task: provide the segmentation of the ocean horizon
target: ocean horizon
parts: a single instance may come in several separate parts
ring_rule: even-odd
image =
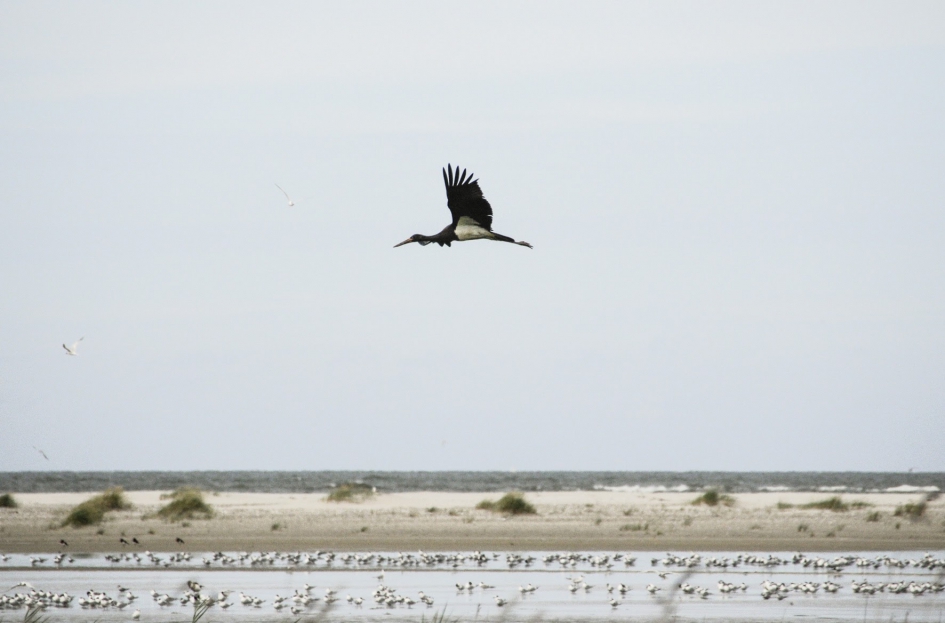
[[[774,492],[812,492],[849,493],[879,492],[900,493],[935,493],[945,489],[945,472],[744,472],[688,471],[677,472],[607,471],[378,471],[371,470],[266,471],[0,471],[0,492],[23,493],[84,492],[119,486],[129,491],[168,490],[186,486],[222,492],[301,493],[325,492],[343,482],[359,482],[375,487],[382,493],[421,491],[463,492],[604,490],[611,491],[696,491],[712,489],[733,493]]]

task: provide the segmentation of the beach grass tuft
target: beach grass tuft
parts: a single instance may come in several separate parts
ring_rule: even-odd
[[[786,510],[794,508],[796,506],[793,504],[780,501],[779,501],[776,506],[778,510]]]
[[[429,623],[459,623],[460,619],[459,617],[447,618],[446,611],[446,607],[441,611],[434,613],[429,621]],[[421,623],[428,623],[425,614],[421,615]]]
[[[928,504],[924,501],[916,503],[907,503],[897,507],[894,512],[894,516],[901,517],[906,517],[912,520],[917,520],[924,515]]]
[[[157,516],[167,521],[180,521],[186,519],[209,519],[213,514],[213,508],[204,501],[202,492],[197,488],[180,488],[169,494],[162,495],[161,499],[170,499],[170,502],[158,510]]]
[[[735,503],[735,499],[731,496],[724,494],[720,494],[717,490],[711,489],[700,496],[693,500],[692,505],[704,505],[714,507],[720,504],[727,506],[733,506]]]
[[[207,613],[212,606],[214,602],[210,601],[200,601],[194,604],[194,609],[191,623],[198,623]]]
[[[850,505],[842,501],[841,497],[837,496],[800,505],[800,508],[804,509],[823,510],[828,510],[834,512],[844,512],[850,509]]]
[[[331,490],[326,498],[327,501],[336,502],[359,502],[371,497],[375,494],[375,489],[371,486],[363,483],[351,482],[347,482],[339,485]]]
[[[70,526],[77,528],[101,523],[106,513],[110,511],[131,509],[131,505],[125,496],[122,487],[113,487],[100,494],[89,499],[75,507],[63,521],[62,526]]]
[[[19,506],[14,497],[11,493],[7,493],[0,495],[0,508],[4,508],[15,509]]]
[[[44,612],[43,606],[33,605],[28,607],[23,619],[23,623],[46,623],[51,620],[49,616],[43,616]]]
[[[482,500],[476,507],[477,509],[503,513],[512,515],[527,514],[537,514],[535,507],[525,499],[522,493],[515,492],[505,493],[503,497],[496,501],[492,500]]]
[[[869,513],[866,518],[867,523],[868,522],[877,522],[881,519],[881,514],[878,510],[873,512]]]
[[[619,531],[623,532],[630,531],[630,532],[647,531],[648,529],[648,523],[642,524],[638,523],[636,524],[624,524],[619,527]]]

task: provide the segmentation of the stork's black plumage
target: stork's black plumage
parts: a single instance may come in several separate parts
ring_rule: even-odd
[[[449,246],[454,241],[485,239],[508,242],[532,248],[530,244],[492,231],[492,223],[493,215],[491,205],[484,197],[477,180],[464,169],[461,174],[459,168],[454,171],[449,163],[447,168],[443,169],[443,175],[446,188],[448,206],[452,215],[452,223],[437,234],[430,236],[416,234],[394,247],[414,242],[424,245],[432,243]]]

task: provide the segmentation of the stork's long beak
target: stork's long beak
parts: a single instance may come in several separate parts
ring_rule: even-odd
[[[410,243],[415,242],[415,241],[412,236],[404,241],[395,245],[394,244],[394,248]]]

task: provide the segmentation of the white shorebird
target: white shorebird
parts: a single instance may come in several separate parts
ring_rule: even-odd
[[[296,204],[294,202],[288,194],[282,187],[277,184],[275,184],[285,195],[287,199],[289,208],[290,207],[292,207]]]
[[[45,460],[49,461],[49,459],[45,452],[34,445],[33,448],[44,457]]]
[[[71,347],[64,344],[62,345],[65,350],[67,355],[73,356],[77,356],[77,350],[79,343],[85,338],[83,336],[73,343]]]

